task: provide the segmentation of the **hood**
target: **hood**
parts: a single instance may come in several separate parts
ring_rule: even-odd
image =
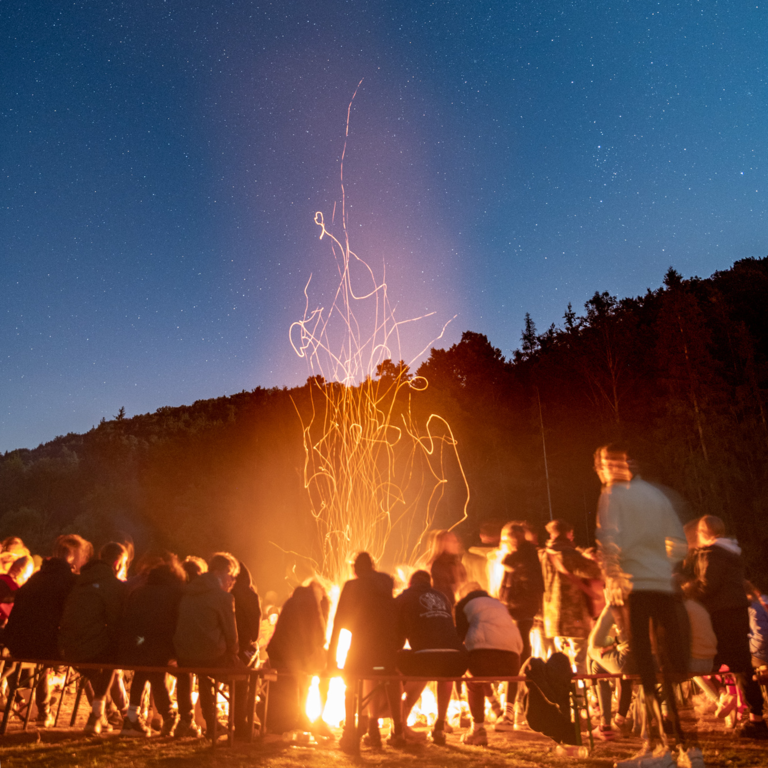
[[[116,578],[111,565],[104,561],[96,559],[89,562],[82,568],[78,579],[80,584],[96,583],[110,578]]]
[[[242,562],[239,562],[240,569],[233,588],[233,591],[250,591],[253,587],[251,574],[246,565]]]
[[[214,591],[223,591],[218,578],[213,572],[205,572],[194,579],[186,586],[186,593],[192,595],[198,595]]]
[[[741,555],[742,551],[736,540],[728,538],[717,538],[711,546],[717,546],[722,548],[728,552],[737,556]]]

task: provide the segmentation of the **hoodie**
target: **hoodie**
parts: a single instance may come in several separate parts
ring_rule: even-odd
[[[749,603],[744,586],[744,570],[740,547],[734,539],[718,538],[711,545],[698,549],[695,567],[696,579],[692,596],[703,604],[711,614],[720,610],[740,608],[747,608]]]
[[[187,585],[179,605],[179,612],[174,641],[177,656],[181,663],[234,663],[238,655],[238,638],[236,625],[234,600],[233,596],[222,588],[216,573],[208,572],[199,576]]]

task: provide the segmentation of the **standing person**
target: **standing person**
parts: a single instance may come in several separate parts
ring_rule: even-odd
[[[325,667],[325,641],[329,602],[324,590],[317,581],[311,581],[308,585],[296,587],[280,612],[272,637],[267,647],[269,666],[278,672],[278,679],[270,685],[270,691],[266,727],[270,733],[283,733],[296,730],[326,733],[321,720],[311,723],[306,713],[306,704],[312,675],[320,675]]]
[[[346,717],[344,731],[339,744],[343,751],[353,753],[357,751],[362,731],[367,730],[371,746],[379,746],[381,742],[377,717],[361,718],[361,723],[355,724],[356,708],[356,682],[368,674],[375,673],[391,675],[395,673],[396,619],[393,594],[393,581],[390,575],[375,570],[373,560],[368,552],[359,552],[353,563],[355,578],[345,583],[338,602],[329,649],[329,666],[335,669],[340,632],[343,628],[351,632],[351,641],[344,666],[347,685],[345,700]],[[386,683],[386,688],[393,725],[393,735],[390,739],[390,745],[400,747],[405,745],[400,714],[400,684]]]
[[[235,602],[235,612],[239,646],[240,658],[243,663],[249,666],[255,666],[258,661],[258,642],[261,624],[261,605],[259,596],[253,585],[250,572],[243,562],[239,563],[240,568],[232,592]]]
[[[428,563],[434,588],[443,593],[447,598],[452,608],[456,602],[456,594],[459,589],[467,580],[467,573],[462,561],[462,550],[461,543],[456,535],[452,531],[446,530],[436,532],[433,542],[433,549]]]
[[[689,648],[683,640],[674,598],[672,577],[674,565],[684,557],[687,549],[682,525],[666,495],[639,477],[637,463],[624,446],[608,444],[595,452],[595,469],[603,485],[598,507],[596,536],[601,550],[606,576],[606,597],[611,605],[628,613],[629,640],[635,663],[641,678],[647,722],[656,717],[660,742],[659,754],[652,754],[652,733],[646,742],[642,753],[631,760],[619,763],[620,768],[639,766],[643,760],[647,765],[662,768],[675,765],[664,730],[661,709],[656,687],[656,675],[651,636],[653,632],[663,672],[665,695],[674,731],[683,751],[686,738],[681,729],[670,678],[671,673],[686,674]],[[695,768],[704,766],[700,750],[692,746],[688,751],[688,759]]]
[[[41,567],[15,594],[14,607],[5,630],[4,641],[11,654],[17,658],[48,659],[54,660],[60,658],[58,638],[60,625],[66,599],[77,581],[77,574],[90,557],[93,549],[90,543],[75,534],[57,537],[50,557],[43,560]],[[50,709],[49,668],[42,674],[35,693],[37,709],[37,722],[40,727],[52,727],[55,719]]]
[[[742,738],[768,739],[768,727],[763,718],[763,699],[760,687],[754,678],[749,643],[750,626],[749,613],[749,601],[746,595],[744,583],[744,569],[740,548],[735,540],[725,537],[725,525],[721,519],[715,516],[707,515],[700,519],[698,527],[700,547],[695,565],[696,579],[687,589],[688,594],[701,602],[709,612],[714,632],[717,638],[717,651],[713,668],[719,669],[722,664],[726,664],[742,689],[750,709],[749,722],[742,727],[739,733]]]
[[[411,575],[408,588],[395,599],[400,647],[407,640],[410,648],[398,651],[397,666],[402,675],[418,677],[461,677],[467,669],[468,657],[455,628],[450,606],[444,594],[432,587],[429,572],[418,569]],[[432,733],[434,744],[445,745],[445,720],[453,686],[451,681],[437,682],[437,716]],[[426,686],[426,682],[406,683],[402,717],[403,723],[407,723],[408,716]]]
[[[78,662],[89,663],[116,663],[120,623],[126,585],[116,576],[123,568],[128,555],[122,543],[111,542],[101,547],[98,560],[93,560],[83,566],[75,584],[66,600],[59,632],[59,644],[63,659],[75,667]],[[107,694],[113,678],[113,669],[87,669],[83,673],[90,681],[93,688],[92,710],[85,727],[85,733],[96,735],[111,728],[105,716],[105,709]]]
[[[526,538],[526,531],[522,524],[508,523],[503,527],[501,542],[506,554],[502,560],[502,564],[504,571],[499,596],[517,625],[523,644],[520,660],[521,667],[531,655],[530,635],[536,615],[541,611],[544,583],[541,564],[536,546]],[[523,718],[521,707],[516,707],[516,700],[518,687],[517,683],[509,683],[507,688],[506,711],[504,715],[495,725],[496,730],[513,730],[516,723],[519,728]]]
[[[456,624],[459,637],[464,643],[469,655],[468,667],[471,675],[482,677],[496,676],[503,677],[518,675],[523,642],[517,626],[504,605],[498,599],[490,597],[477,583],[466,583],[462,589],[463,597],[456,606]],[[462,741],[470,745],[487,746],[487,735],[484,724],[484,713],[485,696],[492,693],[489,683],[467,682],[467,696],[473,723],[473,732],[464,734]]]
[[[123,614],[120,641],[120,661],[129,666],[167,666],[176,656],[173,642],[179,605],[183,592],[185,576],[176,556],[167,556],[167,561],[152,568],[145,574],[145,583],[134,590],[127,598]],[[162,723],[159,734],[166,737],[173,732],[178,720],[178,714],[172,709],[164,672],[136,672],[131,685],[129,703],[122,727],[121,736],[133,736],[146,737],[150,735],[150,729],[139,717],[144,690],[148,682]]]
[[[240,660],[234,601],[231,594],[239,569],[239,561],[229,553],[224,552],[214,554],[208,564],[208,571],[200,575],[188,584],[180,602],[174,641],[179,667],[223,668],[233,666],[243,666]],[[198,683],[201,707],[206,724],[206,737],[215,743],[218,723],[214,681],[206,676],[199,676]],[[177,695],[181,719],[175,734],[179,737],[195,734],[189,676],[181,675],[178,680]],[[242,733],[245,725],[239,717],[236,727]],[[236,692],[236,702],[243,698],[240,685]]]
[[[601,579],[600,568],[595,561],[585,557],[574,546],[572,525],[563,519],[554,519],[545,526],[550,538],[540,556],[544,580],[543,615],[546,636],[554,639],[557,649],[570,656],[579,673],[586,674],[586,662],[587,640],[592,624],[587,598],[582,580],[596,581]]]

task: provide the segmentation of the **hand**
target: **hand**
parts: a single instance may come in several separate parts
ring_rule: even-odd
[[[613,577],[607,577],[606,582],[605,591],[606,601],[613,606],[623,606],[629,591],[626,587],[625,579]]]

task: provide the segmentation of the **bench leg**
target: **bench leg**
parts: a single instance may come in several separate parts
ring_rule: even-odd
[[[87,683],[87,678],[80,673],[76,683],[76,692],[73,710],[70,720],[70,728],[74,727],[76,721],[81,700],[84,688]]]
[[[11,712],[14,704],[16,691],[18,687],[22,666],[21,662],[17,662],[15,670],[11,674],[9,680],[9,687],[5,710],[3,717],[2,724],[0,724],[0,735],[5,735]]]

